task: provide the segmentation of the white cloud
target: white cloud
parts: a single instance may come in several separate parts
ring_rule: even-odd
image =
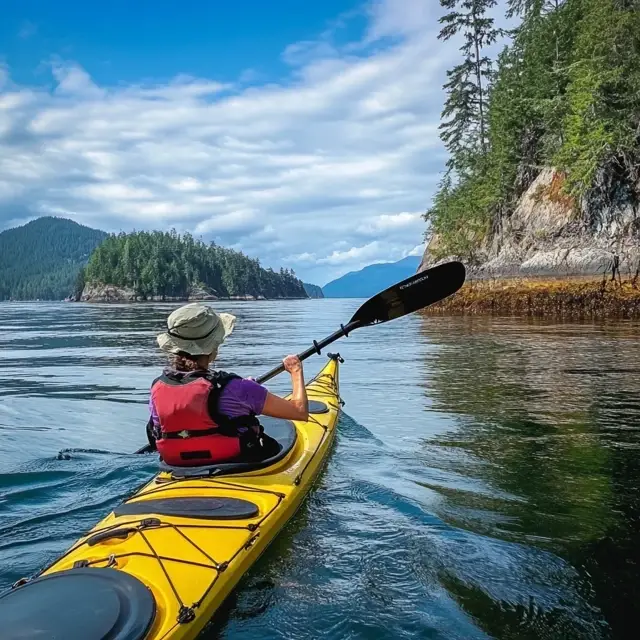
[[[383,232],[389,233],[400,230],[404,233],[407,228],[414,230],[424,227],[422,212],[409,213],[408,211],[395,214],[384,214],[376,216],[362,224],[358,229],[362,233],[370,235],[379,235]]]
[[[416,256],[420,257],[424,254],[425,246],[424,244],[419,244],[405,254],[403,257],[412,256]]]
[[[305,279],[321,283],[375,261],[396,260],[415,250],[425,226],[420,217],[436,187],[445,158],[437,130],[442,105],[445,71],[457,57],[456,47],[436,42],[438,4],[431,0],[386,0],[373,3],[362,38],[338,47],[327,31],[315,42],[293,43],[282,55],[293,66],[291,75],[277,84],[259,84],[251,73],[243,74],[233,86],[214,79],[181,76],[164,85],[99,86],[78,63],[58,60],[51,62],[54,90],[16,86],[0,66],[0,228],[52,212],[110,231],[150,228],[186,230],[260,258],[264,265],[291,266]]]
[[[440,26],[438,22],[443,10],[437,0],[374,0],[371,4],[369,10],[371,19],[365,40],[370,43],[384,37],[394,37],[418,34],[422,35],[426,32],[434,34],[439,30]]]

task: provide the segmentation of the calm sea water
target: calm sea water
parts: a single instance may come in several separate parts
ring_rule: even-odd
[[[524,638],[634,638],[640,595],[640,324],[564,324],[518,319],[415,316],[360,331],[338,344],[346,360],[340,380],[346,405],[335,450],[318,485],[305,506],[250,573],[204,635],[208,638]],[[0,303],[0,589],[51,561],[155,470],[150,458],[126,455],[144,443],[147,389],[164,361],[153,341],[171,305],[108,306]],[[298,351],[347,320],[360,303],[354,300],[224,303],[239,319],[236,332],[221,352],[220,366],[245,375],[260,374],[289,352]],[[58,450],[71,447],[110,450],[121,454],[77,453],[69,460],[56,460]],[[316,373],[325,359],[308,360],[307,374]],[[288,390],[284,377],[269,385],[277,393]]]

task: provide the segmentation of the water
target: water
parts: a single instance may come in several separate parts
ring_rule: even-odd
[[[346,406],[334,452],[317,487],[301,511],[254,568],[205,633],[206,638],[429,638],[448,639],[632,638],[640,594],[640,324],[563,324],[517,319],[414,316],[355,333],[337,346],[346,360],[340,379]],[[0,588],[48,563],[155,471],[148,458],[126,455],[143,444],[148,386],[163,362],[153,342],[171,305],[99,306],[68,304],[1,304],[0,313]],[[220,366],[250,376],[270,368],[281,356],[331,332],[359,306],[354,300],[222,304],[240,317],[235,334],[221,352]],[[56,460],[57,450],[70,447],[112,450],[121,454],[74,454],[71,460]],[[319,370],[325,358],[314,358],[305,366],[309,375]],[[276,392],[287,391],[287,380],[278,378],[270,386]]]

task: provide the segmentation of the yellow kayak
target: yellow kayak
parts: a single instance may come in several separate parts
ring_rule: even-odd
[[[257,464],[241,463],[180,469],[161,466],[159,474],[97,524],[91,531],[36,578],[14,588],[0,596],[0,615],[3,639],[29,638],[103,640],[195,639],[239,581],[300,506],[329,454],[340,410],[338,370],[340,356],[332,356],[322,371],[307,386],[311,415],[307,423],[263,418],[264,430],[281,443],[281,452],[270,460]]]

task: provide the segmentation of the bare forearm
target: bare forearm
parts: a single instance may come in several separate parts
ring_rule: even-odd
[[[308,408],[307,395],[304,380],[303,368],[298,356],[293,355],[288,357],[283,360],[285,368],[290,374],[292,383],[292,393],[289,399],[284,399],[269,393],[267,396],[263,410],[264,415],[292,420],[307,421],[309,417]]]
[[[290,401],[304,416],[304,420],[308,419],[308,405],[306,388],[304,382],[304,376],[302,370],[298,371],[291,375],[293,389]]]

